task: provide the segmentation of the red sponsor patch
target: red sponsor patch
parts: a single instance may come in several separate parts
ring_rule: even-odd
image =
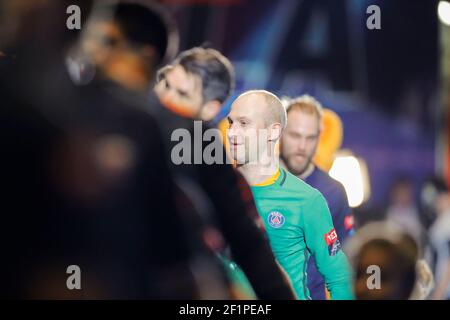
[[[336,232],[334,228],[331,231],[324,235],[325,240],[327,245],[328,246],[332,244],[338,240],[338,237]]]
[[[348,230],[353,228],[354,224],[354,217],[351,215],[349,215],[345,217],[344,221],[345,229]]]

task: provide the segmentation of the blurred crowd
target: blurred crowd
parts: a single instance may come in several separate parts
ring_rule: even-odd
[[[36,1],[9,0],[0,2],[0,167],[2,188],[0,244],[3,258],[0,268],[4,278],[0,291],[1,298],[33,299],[298,299],[289,275],[282,268],[267,236],[265,222],[260,217],[248,177],[225,160],[230,154],[226,133],[216,137],[225,143],[214,155],[222,163],[174,164],[173,151],[177,144],[172,132],[182,127],[194,138],[198,132],[194,120],[202,121],[199,138],[215,126],[212,122],[234,90],[234,72],[231,62],[216,49],[201,47],[179,52],[177,26],[164,8],[149,1],[76,1],[82,12],[80,30],[68,30],[66,9],[73,1]],[[349,206],[344,188],[314,162],[325,110],[315,98],[307,95],[285,100],[287,124],[277,152],[285,169],[321,192],[327,202],[335,232],[351,265],[353,294],[356,299],[450,299],[450,194],[445,181],[437,176],[426,180],[420,190],[420,204],[416,204],[413,185],[407,177],[398,179],[393,185],[384,220],[358,226],[356,214]],[[312,256],[305,271],[310,299],[329,299],[328,280]],[[80,266],[82,290],[67,290],[67,266]],[[188,141],[193,152],[181,156],[193,160],[207,148],[207,141]],[[339,250],[334,239],[325,242],[334,250]],[[284,223],[276,215],[271,226]],[[225,126],[235,121],[229,117]]]

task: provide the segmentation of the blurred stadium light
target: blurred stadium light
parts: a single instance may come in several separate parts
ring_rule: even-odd
[[[440,1],[438,5],[438,16],[441,22],[445,24],[450,26],[450,3],[447,1]]]
[[[336,157],[329,172],[330,176],[342,183],[345,189],[348,199],[350,207],[358,207],[370,197],[370,188],[369,177],[366,164],[364,160],[356,157],[349,151],[341,151]]]

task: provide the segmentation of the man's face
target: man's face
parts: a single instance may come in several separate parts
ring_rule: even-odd
[[[256,162],[261,154],[267,150],[267,139],[263,138],[268,135],[265,120],[265,115],[266,103],[263,97],[256,95],[249,95],[240,98],[233,103],[228,117],[229,125],[228,135],[231,157],[239,165]],[[261,134],[265,131],[267,135]]]
[[[414,199],[412,187],[410,184],[405,182],[406,183],[400,183],[395,186],[392,192],[391,196],[391,200],[392,204],[402,207],[406,207],[410,206],[414,204]]]
[[[166,71],[164,77],[159,81],[155,87],[155,92],[163,104],[164,104],[170,108],[175,110],[185,116],[188,116],[194,118],[198,118],[203,105],[202,88],[202,82],[200,77],[191,73],[187,73],[183,67],[179,65],[177,65]]]
[[[127,46],[125,38],[121,30],[115,23],[107,21],[94,21],[88,26],[86,34],[82,37],[82,48],[91,58],[96,66],[106,67],[114,63],[119,57],[119,53],[126,50]]]
[[[320,132],[320,126],[317,116],[313,114],[308,114],[296,109],[289,111],[286,130],[282,136],[281,143],[281,156],[290,172],[296,175],[302,174],[307,168],[315,153]]]

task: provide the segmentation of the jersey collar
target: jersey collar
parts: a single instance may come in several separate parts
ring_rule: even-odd
[[[253,187],[262,187],[269,186],[275,183],[279,178],[281,174],[281,168],[278,168],[278,169],[275,174],[270,177],[264,181],[258,184],[253,185]]]

